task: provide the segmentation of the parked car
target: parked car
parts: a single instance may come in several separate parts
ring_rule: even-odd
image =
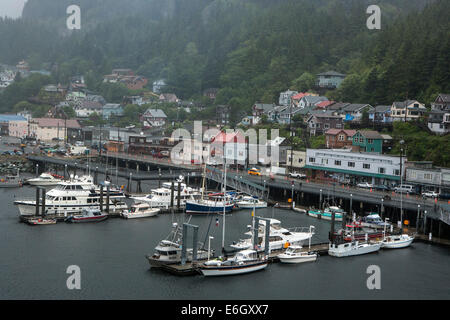
[[[439,196],[439,194],[434,191],[427,191],[422,193],[422,197],[431,198],[438,198]]]
[[[303,179],[301,178],[306,178],[306,175],[301,173],[294,172],[290,172],[289,175],[290,177],[294,178]]]
[[[250,168],[252,169],[248,170],[248,174],[250,175],[254,175],[259,176],[261,175],[260,170],[256,168]]]
[[[397,193],[407,193],[412,194],[414,193],[414,189],[412,185],[401,185],[396,187],[395,186],[394,191]]]
[[[391,191],[391,188],[389,186],[383,185],[375,185],[374,188],[375,189],[379,191],[387,191],[385,192]]]
[[[14,155],[15,154],[14,151],[5,151],[1,154],[6,155]]]
[[[358,182],[357,187],[362,188],[369,188],[367,189],[373,188],[373,185],[366,182],[362,182],[364,183],[359,183]]]

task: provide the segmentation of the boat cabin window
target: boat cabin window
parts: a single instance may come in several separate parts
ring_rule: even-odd
[[[279,236],[270,236],[269,239],[269,241],[280,241],[283,239]]]

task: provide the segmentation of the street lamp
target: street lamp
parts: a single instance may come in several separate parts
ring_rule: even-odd
[[[209,236],[208,243],[208,262],[210,259],[210,241],[215,238],[211,236]]]
[[[36,176],[38,176],[38,172],[39,164],[36,164]]]
[[[320,197],[319,210],[322,210],[322,189],[320,189]]]
[[[400,187],[402,187],[403,179],[403,172],[402,163],[403,147],[401,147],[400,152]],[[403,196],[402,197],[403,193],[401,190],[400,197],[400,220],[401,228],[403,228],[403,208],[402,204]],[[402,145],[404,144],[404,140],[400,140],[400,144]]]
[[[417,216],[416,221],[416,231],[417,233],[419,228],[419,224],[420,208],[420,204],[418,204]]]

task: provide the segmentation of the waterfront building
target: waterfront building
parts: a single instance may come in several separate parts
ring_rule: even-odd
[[[313,177],[320,178],[334,178],[340,182],[350,182],[355,183],[366,181],[373,184],[384,184],[386,185],[399,184],[400,180],[400,156],[390,156],[373,153],[359,152],[353,152],[349,149],[307,149],[306,162],[305,169],[310,169]],[[402,169],[407,158],[402,156]]]
[[[434,167],[431,161],[418,161],[414,162],[408,162],[406,166],[405,180],[407,184],[410,184],[414,186],[418,193],[429,191],[435,191],[443,196],[444,194],[450,197],[450,168]]]

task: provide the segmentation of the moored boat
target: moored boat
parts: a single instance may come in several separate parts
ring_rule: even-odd
[[[28,219],[26,222],[31,225],[45,225],[56,224],[57,222],[57,220],[55,219],[37,218],[31,218],[33,219]]]
[[[155,216],[160,212],[160,208],[153,208],[147,203],[138,203],[132,205],[129,210],[126,210],[122,211],[121,215],[122,217],[127,219],[138,218],[150,217]]]
[[[409,247],[414,240],[414,236],[411,236],[407,234],[403,234],[399,235],[392,235],[385,237],[381,243],[381,248],[386,249],[394,249]]]
[[[335,213],[335,221],[342,221],[343,216],[345,216],[346,212],[342,209],[340,207],[334,206],[329,206],[331,207],[327,207],[323,210],[313,209],[308,210],[307,214],[312,217],[325,220],[331,220],[333,212]]]
[[[252,208],[250,209],[257,208],[255,209],[262,208],[266,208],[267,206],[267,202],[252,196],[243,196],[241,197],[236,199],[236,206],[239,208]]]
[[[260,257],[256,250],[246,249],[238,252],[231,258],[224,260],[218,259],[210,260],[205,262],[199,266],[199,271],[205,276],[217,276],[234,275],[241,274],[258,271],[266,268],[268,264],[268,260],[264,257]]]
[[[26,183],[33,186],[47,186],[56,185],[62,181],[62,179],[56,178],[51,174],[49,173],[42,173],[39,177],[35,178],[28,179],[27,178]]]
[[[289,246],[284,253],[282,253],[277,256],[279,260],[283,263],[300,263],[307,262],[316,261],[317,257],[317,253],[310,252],[306,251],[302,251],[302,247],[300,246]]]
[[[366,254],[379,251],[381,247],[381,242],[375,243],[368,243],[370,242],[361,243],[358,241],[353,241],[351,242],[342,243],[340,244],[330,243],[328,253],[331,256],[338,257],[342,257],[358,255]]]
[[[82,214],[78,215],[74,215],[67,217],[66,222],[80,223],[89,222],[98,222],[106,220],[109,216],[105,213],[103,213],[98,209],[83,209]]]

